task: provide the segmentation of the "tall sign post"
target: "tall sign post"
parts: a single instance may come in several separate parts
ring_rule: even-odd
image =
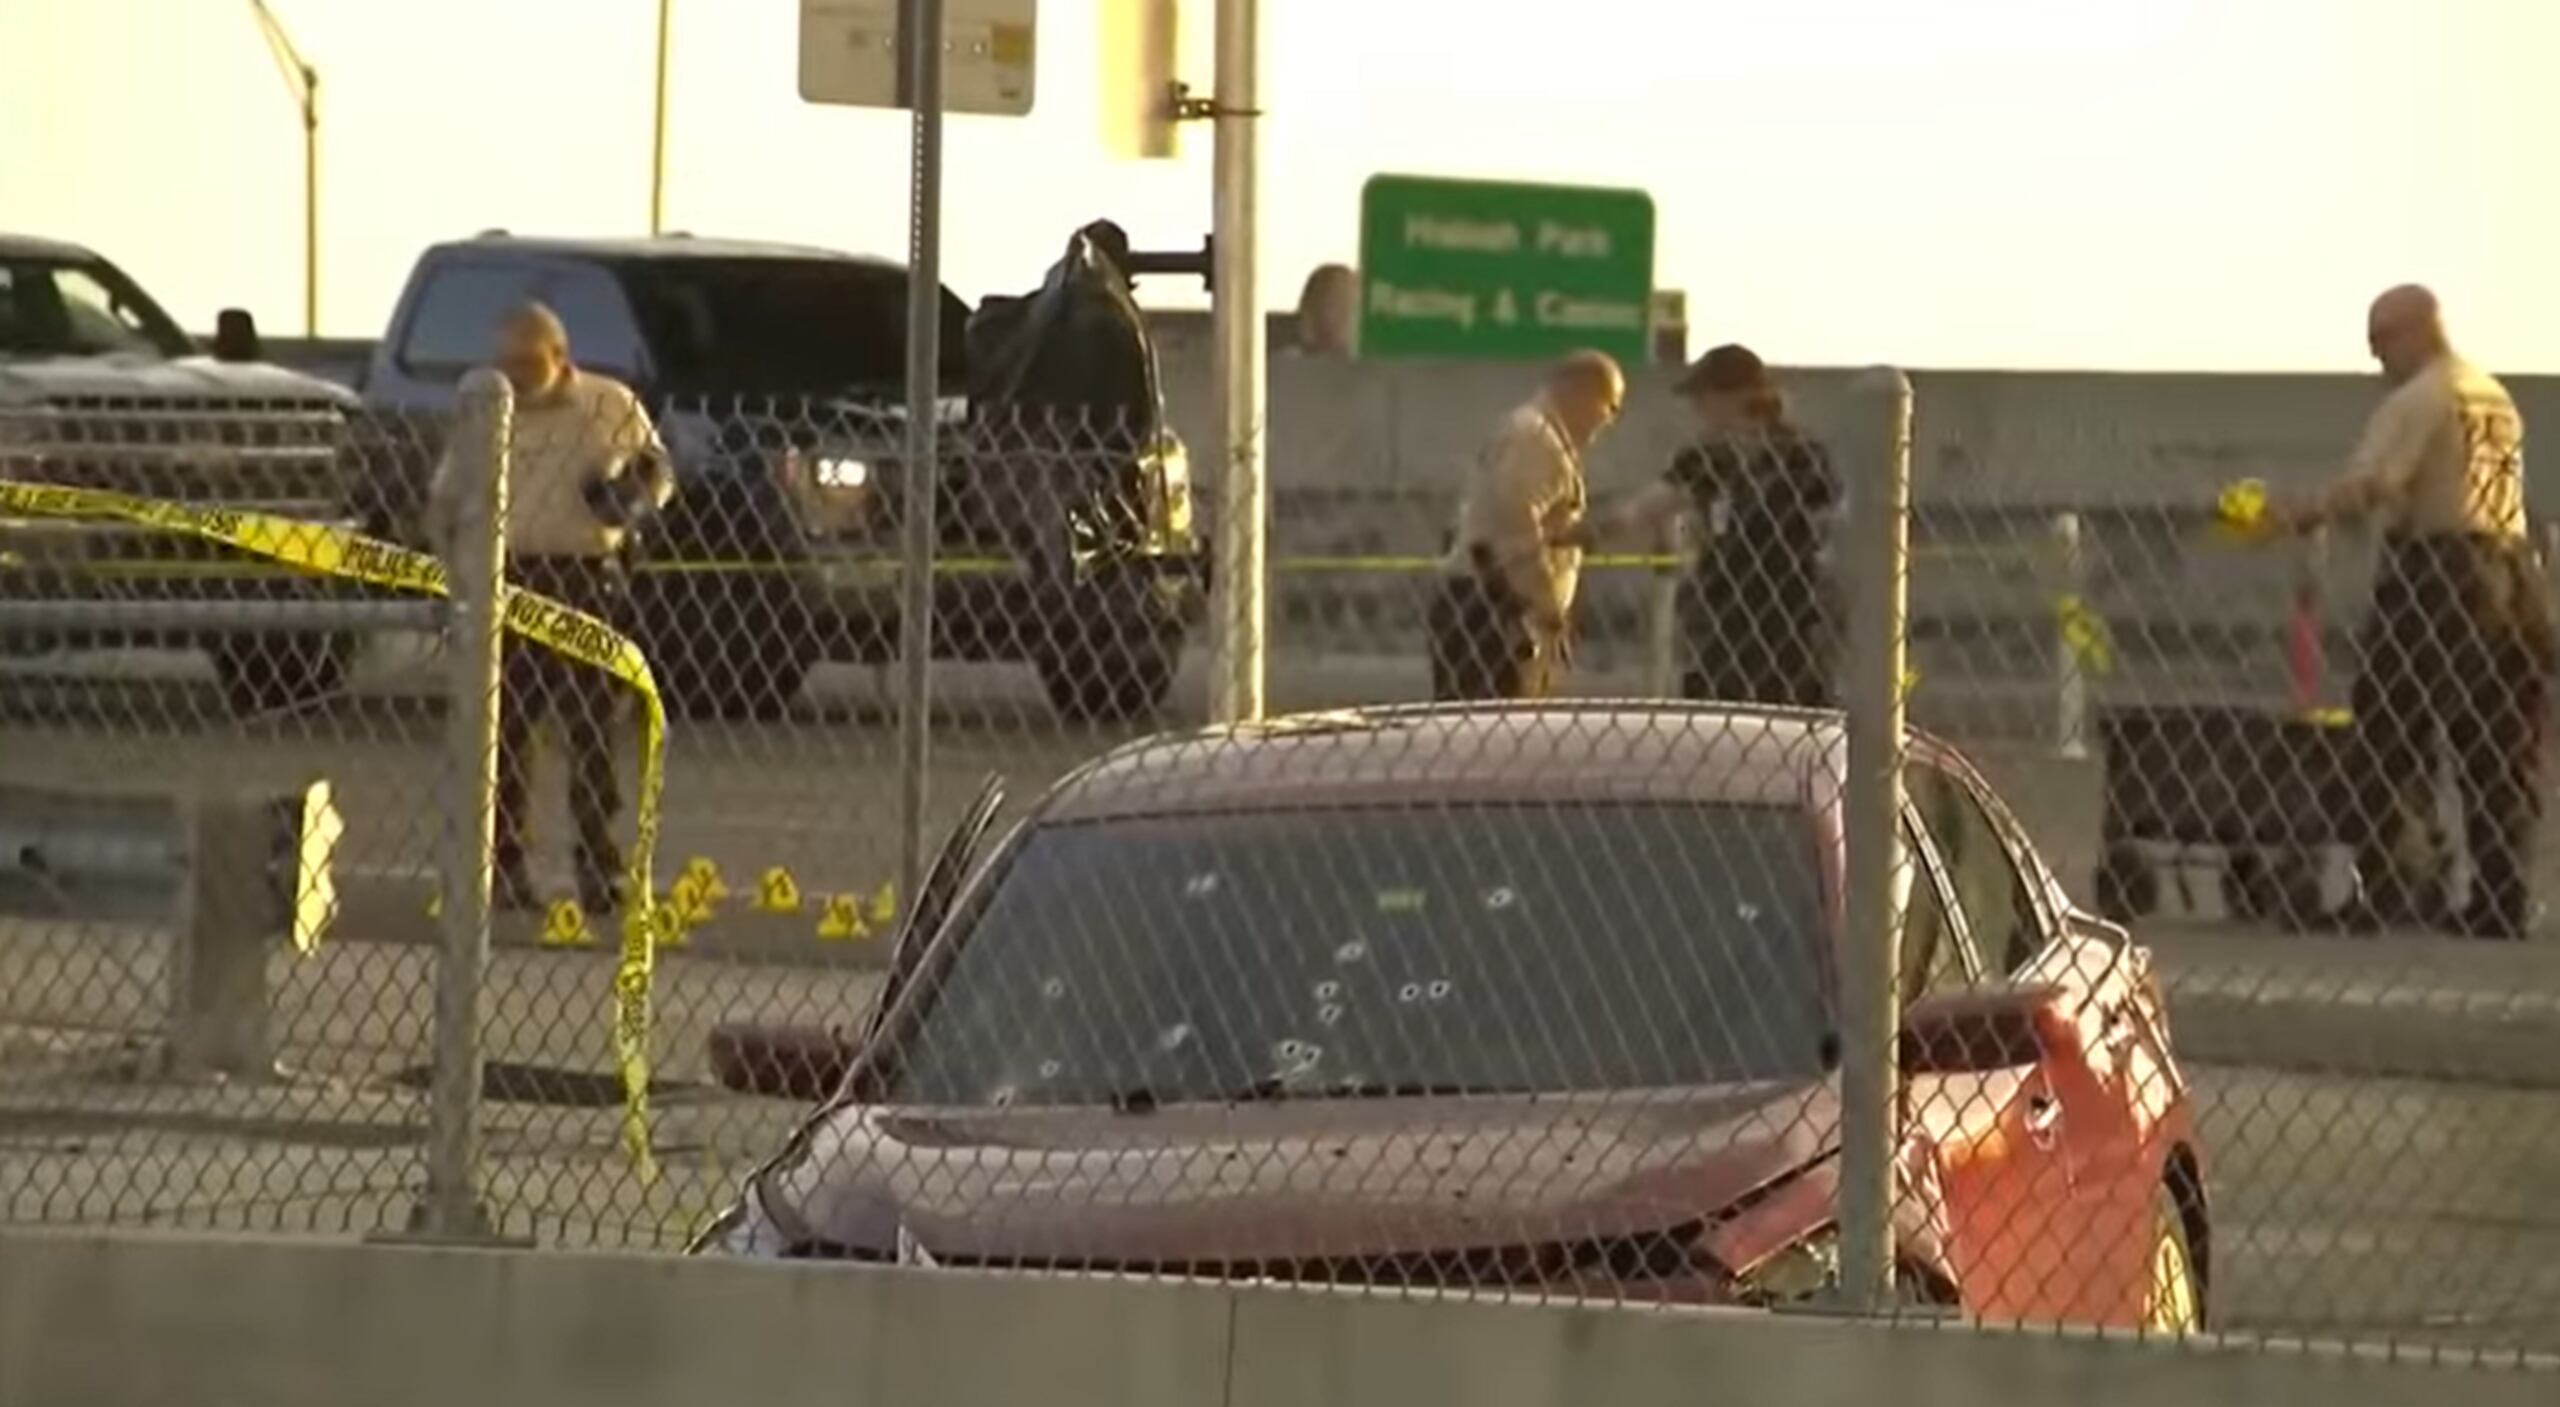
[[[801,0],[798,85],[805,101],[912,110],[906,448],[903,468],[899,732],[900,892],[912,904],[928,861],[924,850],[939,465],[940,238],[943,114],[947,106],[965,112],[1025,115],[1034,97],[1036,0]]]

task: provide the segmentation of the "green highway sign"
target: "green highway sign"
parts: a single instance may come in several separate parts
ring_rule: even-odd
[[[1542,359],[1585,347],[1606,351],[1632,365],[1647,360],[1656,214],[1650,194],[1637,190],[1488,182],[1382,174],[1367,181],[1362,197],[1360,355],[1365,358]]]

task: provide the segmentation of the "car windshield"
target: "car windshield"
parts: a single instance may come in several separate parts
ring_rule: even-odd
[[[831,393],[864,388],[891,388],[904,384],[907,277],[902,269],[838,260],[763,258],[682,258],[633,262],[618,270],[654,356],[662,385],[691,393]],[[959,385],[968,309],[945,290],[942,339],[945,378]]]
[[[971,916],[965,942],[931,1004],[901,1036],[890,1098],[915,1105],[972,1106],[1172,1103],[1273,1096],[1643,1089],[1819,1074],[1833,1056],[1822,954],[1827,924],[1812,829],[1801,811],[1744,805],[1547,804],[1296,811],[1051,825],[1031,832]]]
[[[126,353],[177,357],[189,351],[189,340],[166,314],[116,269],[101,262],[0,256],[0,354],[31,356],[99,356]]]

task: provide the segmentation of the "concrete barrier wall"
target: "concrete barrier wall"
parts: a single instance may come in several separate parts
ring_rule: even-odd
[[[2458,1370],[2342,1350],[2158,1345],[2048,1334],[1994,1334],[1731,1313],[1669,1314],[1376,1299],[1322,1293],[573,1255],[378,1248],[326,1243],[0,1231],[0,1407],[455,1407],[698,1407],[715,1403],[903,1407],[1605,1407],[1709,1401],[1979,1406],[1986,1401],[2203,1407],[2315,1402],[2331,1407],[2459,1401],[2470,1407],[2560,1402],[2560,1374],[2526,1366]]]

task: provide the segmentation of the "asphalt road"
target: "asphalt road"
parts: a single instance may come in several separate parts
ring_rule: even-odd
[[[0,922],[0,1201],[11,1219],[367,1233],[400,1225],[418,1184],[423,1108],[400,1078],[425,1062],[432,967],[428,953],[344,936],[310,960],[277,959],[276,1031],[291,1078],[280,1085],[176,1085],[137,1063],[168,974],[156,935]],[[2241,1063],[2195,1069],[2219,1204],[2222,1322],[2237,1327],[2470,1346],[2560,1346],[2560,1093],[2292,1072]],[[859,945],[822,944],[811,927],[805,950],[730,961],[715,948],[667,959],[659,981],[655,1057],[672,1087],[658,1102],[664,1180],[642,1189],[619,1158],[610,1092],[560,1091],[585,1106],[500,1100],[489,1107],[490,1204],[506,1229],[549,1244],[668,1246],[715,1207],[794,1122],[791,1106],[704,1091],[701,1038],[721,1020],[839,1023],[859,1012],[869,992]],[[372,675],[358,700],[306,714],[231,723],[191,662],[119,663],[81,679],[12,666],[0,680],[0,780],[285,786],[329,776],[349,826],[338,861],[351,872],[425,870],[438,847],[439,721],[412,701],[398,668]],[[661,874],[707,857],[743,892],[766,867],[786,866],[807,893],[868,892],[893,871],[898,849],[894,747],[883,677],[836,669],[788,722],[685,726],[672,741]],[[1120,734],[1057,726],[1021,670],[973,666],[943,670],[931,770],[937,830],[990,770],[1025,798]],[[2052,761],[2030,737],[2050,700],[2035,681],[1992,680],[1968,692],[1935,685],[1939,722],[1966,739],[2068,879],[2086,876],[2094,840],[2094,769]],[[493,960],[487,1023],[490,1059],[607,1073],[608,956],[507,949]],[[1276,707],[1327,706],[1418,692],[1411,661],[1346,660],[1274,674]],[[1584,685],[1598,692],[1636,687],[1624,661],[1589,660]],[[2423,971],[2391,980],[2424,991]]]

